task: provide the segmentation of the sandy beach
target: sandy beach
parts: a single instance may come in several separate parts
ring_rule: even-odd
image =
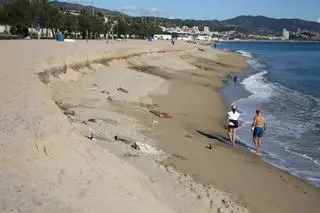
[[[246,66],[246,58],[239,55],[181,42],[172,47],[169,42],[128,41],[109,43],[98,41],[67,43],[52,41],[0,41],[1,55],[0,98],[0,182],[0,212],[179,212],[252,212],[311,213],[320,211],[320,190],[262,161],[256,155],[232,148],[227,144],[223,121],[227,108],[217,90],[223,86],[222,80],[226,75],[242,71]],[[166,112],[157,117],[157,112]],[[212,149],[206,148],[211,143]]]

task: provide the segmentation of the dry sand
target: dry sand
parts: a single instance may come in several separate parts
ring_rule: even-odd
[[[225,142],[225,134],[221,124],[224,117],[225,107],[216,89],[222,86],[221,77],[245,68],[245,57],[180,42],[172,48],[168,42],[129,41],[107,44],[103,41],[90,42],[60,43],[53,41],[0,41],[1,54],[0,101],[0,140],[0,181],[5,184],[0,185],[0,212],[186,212],[318,212],[320,196],[319,190],[287,174],[264,163],[254,155],[230,148]],[[168,111],[173,118],[163,119],[150,114],[150,110]],[[128,142],[115,141],[114,136],[126,138]],[[130,148],[133,141],[139,146],[140,150]],[[213,150],[205,148],[209,143],[213,143]],[[129,93],[118,91],[120,87]]]

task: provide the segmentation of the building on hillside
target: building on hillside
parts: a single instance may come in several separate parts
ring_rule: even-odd
[[[301,29],[299,27],[297,30],[297,34],[300,35],[301,33]]]
[[[77,16],[79,16],[81,12],[82,11],[77,10],[73,10],[71,9],[66,12],[64,12],[66,15],[67,12],[72,15]]]
[[[200,32],[198,26],[193,26],[191,30],[192,33],[194,33],[198,34]]]
[[[285,40],[289,40],[290,36],[290,32],[286,29],[283,29],[282,35],[282,39]]]
[[[160,27],[163,33],[164,32],[168,29],[166,27],[162,26],[160,26]]]
[[[204,33],[206,34],[210,33],[210,31],[209,27],[205,26],[204,29]]]
[[[186,32],[189,31],[189,27],[188,26],[184,26],[183,25],[182,30]]]

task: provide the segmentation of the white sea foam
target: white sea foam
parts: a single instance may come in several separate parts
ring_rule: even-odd
[[[319,183],[320,183],[320,178],[308,177],[305,178],[312,182]]]
[[[275,133],[284,136],[294,136],[297,138],[301,138],[306,131],[316,131],[319,122],[317,118],[320,112],[320,102],[319,98],[307,95],[278,84],[269,82],[266,78],[268,72],[265,70],[248,77],[244,79],[241,83],[247,91],[248,91],[252,94],[247,98],[239,99],[236,103],[242,110],[245,118],[244,123],[250,122],[252,114],[256,107],[262,107],[272,101],[273,108],[272,113],[268,113],[266,117],[270,124],[271,123]],[[289,113],[295,113],[293,114],[287,114]],[[310,121],[306,121],[307,118]]]
[[[300,156],[301,157],[312,162],[318,166],[320,166],[320,164],[317,159],[315,159],[305,154],[303,154],[293,151],[286,147],[285,150],[286,151],[294,155]]]
[[[241,84],[244,85],[245,89],[251,93],[253,94],[248,98],[253,98],[258,100],[262,99],[266,99],[271,97],[271,96],[275,95],[275,91],[272,85],[267,83],[266,84],[264,80],[265,78],[266,73],[267,75],[267,71],[263,71],[256,74],[250,76],[242,81]]]
[[[235,51],[240,54],[241,54],[241,55],[246,57],[249,58],[253,58],[252,54],[249,52],[244,51],[240,50],[237,50],[239,51]]]

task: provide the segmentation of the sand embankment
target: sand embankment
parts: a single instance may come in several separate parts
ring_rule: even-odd
[[[181,175],[169,167],[160,165],[157,161],[161,160],[168,155],[155,147],[154,141],[141,133],[152,125],[152,120],[144,125],[133,115],[146,115],[149,109],[160,107],[153,103],[152,95],[166,94],[169,87],[166,71],[161,69],[154,73],[156,65],[146,66],[144,56],[158,58],[168,54],[161,63],[166,63],[166,67],[179,69],[181,61],[177,60],[175,67],[170,63],[176,52],[191,51],[200,51],[194,46],[180,43],[173,48],[166,42],[153,43],[144,41],[134,41],[112,44],[97,42],[58,43],[54,41],[0,41],[1,50],[0,105],[0,182],[0,212],[167,212],[246,212],[248,211],[232,202],[226,193],[218,191],[211,187],[197,184],[187,175]],[[140,150],[135,150],[125,143],[115,142],[114,135],[126,136],[138,142]],[[117,91],[122,86],[128,93]],[[209,83],[202,79],[198,84]],[[108,102],[107,95],[113,100]]]

